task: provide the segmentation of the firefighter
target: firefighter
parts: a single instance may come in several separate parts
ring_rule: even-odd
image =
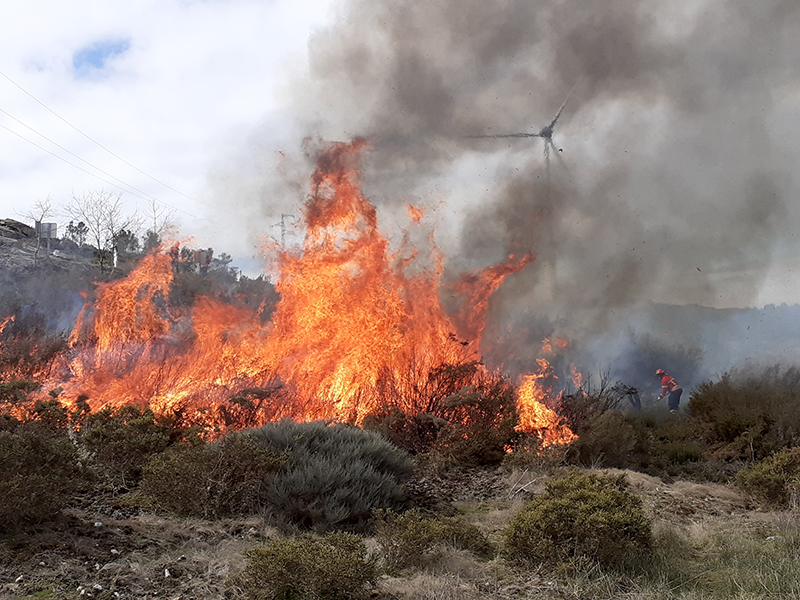
[[[668,399],[669,408],[671,413],[677,413],[682,392],[682,388],[675,378],[665,373],[664,369],[658,369],[656,372],[657,376],[661,379],[661,393],[658,397],[658,401],[668,394],[669,394]]]

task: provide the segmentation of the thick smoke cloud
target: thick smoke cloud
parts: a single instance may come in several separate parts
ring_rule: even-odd
[[[287,114],[300,134],[332,140],[365,135],[373,146],[364,161],[367,192],[389,213],[404,200],[446,199],[444,243],[452,269],[482,267],[511,253],[532,250],[538,261],[507,282],[496,301],[495,313],[530,324],[544,321],[578,337],[596,340],[628,329],[630,309],[651,302],[719,307],[753,305],[772,260],[796,256],[794,232],[800,223],[797,202],[800,182],[794,173],[800,152],[800,4],[794,0],[663,2],[656,0],[504,0],[490,3],[477,0],[352,0],[342,5],[334,24],[312,36],[309,47],[311,77],[292,83]],[[571,89],[569,99],[552,137],[557,151],[546,162],[540,138],[490,139],[471,136],[537,131],[551,120]],[[547,328],[532,325],[536,337]]]

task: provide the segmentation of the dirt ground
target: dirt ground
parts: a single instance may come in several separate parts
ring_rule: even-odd
[[[107,496],[66,511],[58,521],[25,533],[0,538],[0,598],[120,598],[185,600],[238,597],[228,579],[245,565],[243,552],[282,534],[259,517],[236,520],[210,521],[176,518],[144,511],[128,498]],[[503,528],[528,497],[541,492],[548,476],[495,469],[473,469],[418,476],[409,486],[414,502],[433,510],[462,514],[483,529],[494,543],[501,543]],[[533,573],[523,577],[507,572],[510,568],[501,560],[479,563],[462,553],[454,552],[439,564],[437,571],[406,577],[383,577],[372,596],[383,598],[508,598],[560,596],[554,583]],[[767,536],[776,517],[754,505],[731,486],[675,481],[667,482],[641,473],[626,472],[629,481],[654,519],[686,526],[726,523],[736,527],[763,530]]]

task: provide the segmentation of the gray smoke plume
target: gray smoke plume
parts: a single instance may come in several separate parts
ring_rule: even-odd
[[[800,224],[798,165],[800,151],[800,4],[795,0],[739,0],[680,3],[651,0],[503,0],[492,2],[473,0],[351,0],[340,6],[336,21],[309,40],[310,77],[293,83],[286,114],[297,134],[333,140],[365,135],[372,143],[364,162],[367,194],[389,213],[404,201],[446,199],[442,242],[453,269],[482,267],[511,253],[533,251],[538,261],[506,282],[495,301],[493,327],[510,319],[529,326],[531,339],[562,331],[583,343],[592,360],[606,360],[596,340],[624,337],[631,326],[631,314],[645,315],[648,302],[716,307],[753,305],[772,264],[798,256],[794,234]],[[483,136],[512,133],[536,133],[549,123],[574,87],[551,137],[558,157],[547,170],[541,138],[491,139]],[[269,196],[264,212],[281,213],[276,195],[262,192],[260,201]]]

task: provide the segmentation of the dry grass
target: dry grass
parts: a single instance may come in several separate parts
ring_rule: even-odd
[[[413,570],[400,577],[381,577],[374,596],[382,600],[424,600],[609,599],[652,600],[678,597],[685,600],[800,598],[800,514],[790,511],[766,511],[752,504],[733,487],[679,481],[668,484],[659,479],[628,471],[632,488],[641,495],[655,525],[656,557],[637,571],[621,574],[600,568],[587,561],[552,572],[536,566],[522,570],[499,558],[483,562],[467,552],[449,549],[424,569]],[[52,527],[0,540],[0,598],[30,598],[75,599],[91,597],[101,600],[119,597],[142,599],[218,599],[242,597],[228,582],[229,576],[241,570],[246,562],[242,552],[283,535],[260,518],[217,521],[173,518],[145,513],[128,518],[109,518],[106,513],[87,509],[70,513]],[[498,474],[501,484],[489,499],[461,500],[456,506],[459,513],[497,542],[512,516],[525,504],[523,494],[508,495],[523,472]],[[547,478],[547,474],[526,474],[522,481],[535,480]],[[380,551],[373,538],[365,540],[370,553]]]

